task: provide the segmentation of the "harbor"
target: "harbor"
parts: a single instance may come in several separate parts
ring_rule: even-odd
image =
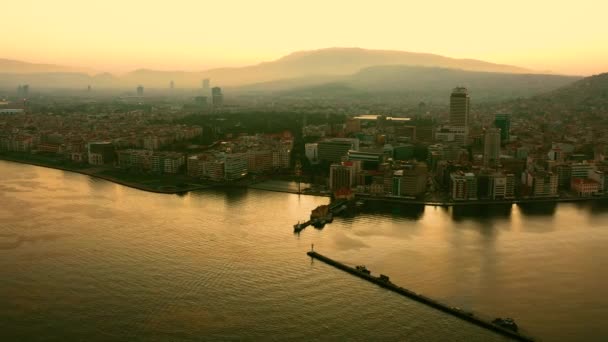
[[[423,295],[404,288],[392,283],[389,277],[385,275],[373,276],[369,270],[364,266],[351,267],[311,250],[306,254],[314,259],[318,260],[363,279],[389,290],[412,299],[459,318],[479,326],[516,340],[521,341],[536,341],[531,337],[527,336],[519,332],[517,326],[513,320],[509,318],[497,318],[491,321],[483,318],[465,310],[442,303]]]

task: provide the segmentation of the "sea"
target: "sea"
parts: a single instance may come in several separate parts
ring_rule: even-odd
[[[149,193],[80,174],[0,160],[0,341],[508,341],[505,337],[389,291],[306,256],[310,249],[349,265],[364,265],[375,274],[387,274],[394,284],[485,317],[512,317],[523,332],[544,341],[608,341],[608,205],[604,202],[455,207],[451,208],[417,205],[366,203],[354,217],[339,217],[322,229],[308,228],[294,235],[293,224],[305,220],[316,206],[330,202],[328,198],[243,188],[211,189],[176,195]]]

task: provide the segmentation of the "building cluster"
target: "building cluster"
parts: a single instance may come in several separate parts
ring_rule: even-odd
[[[293,149],[293,138],[290,133],[276,135],[244,135],[227,142],[221,142],[212,150],[202,153],[189,156],[187,160],[187,171],[189,176],[214,181],[233,181],[250,174],[262,174],[284,170],[290,167],[291,154]]]
[[[117,117],[107,116],[79,117],[78,121],[74,116],[36,115],[17,115],[3,116],[0,122],[0,151],[17,152],[25,152],[33,154],[50,154],[66,160],[98,166],[116,167],[133,173],[152,174],[177,174],[184,173],[193,177],[215,181],[231,181],[239,179],[249,174],[260,174],[282,171],[290,167],[293,144],[293,136],[289,132],[271,135],[243,135],[226,141],[218,142],[201,153],[188,153],[171,150],[172,144],[201,136],[203,132],[199,126],[149,124],[141,115],[134,114]]]
[[[52,154],[76,162],[87,163],[93,165],[117,165],[162,172],[173,173],[174,167],[158,165],[168,165],[167,159],[175,159],[171,152],[158,151],[177,142],[186,141],[203,135],[203,127],[169,124],[150,124],[142,113],[135,112],[117,115],[94,115],[90,116],[77,114],[64,116],[52,115],[4,115],[0,120],[0,151]]]
[[[334,125],[308,126],[303,127],[303,135],[320,137],[318,142],[306,144],[305,153],[311,164],[329,164],[328,188],[334,191],[345,189],[373,195],[460,201],[495,200],[505,200],[519,198],[548,198],[564,196],[590,196],[608,194],[608,183],[604,174],[608,171],[608,162],[604,161],[604,152],[600,147],[591,155],[578,152],[582,146],[581,141],[566,137],[564,141],[549,142],[550,148],[546,147],[546,136],[539,134],[521,139],[517,136],[523,130],[530,130],[531,124],[525,120],[518,120],[512,128],[512,115],[501,113],[496,114],[485,124],[471,118],[469,93],[466,88],[456,87],[450,97],[450,107],[447,122],[435,123],[415,118],[392,118],[380,115],[367,115],[352,117],[338,127]]]

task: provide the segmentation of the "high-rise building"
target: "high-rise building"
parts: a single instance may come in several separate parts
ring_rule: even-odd
[[[428,168],[426,163],[420,162],[418,163],[412,163],[406,164],[402,174],[401,189],[401,195],[406,196],[418,196],[423,194],[426,192],[427,188]]]
[[[500,155],[501,130],[497,128],[491,128],[487,129],[484,135],[484,152],[483,156],[484,160],[484,165],[489,166],[495,166],[498,164]]]
[[[170,89],[174,89],[174,87],[175,85],[173,80],[171,80],[170,83]]]
[[[144,91],[144,87],[141,85],[139,85],[136,89],[137,95],[139,96],[143,96]]]
[[[17,93],[18,97],[26,98],[29,94],[29,85],[25,84],[26,85],[19,85],[17,89]]]
[[[212,102],[214,106],[221,106],[223,103],[223,96],[222,89],[219,87],[214,87],[211,89],[212,93]]]
[[[501,133],[501,141],[504,142],[508,142],[510,139],[510,115],[508,114],[496,114],[495,116],[494,125],[495,127],[500,129]]]
[[[477,179],[475,174],[471,173],[455,172],[450,175],[451,187],[451,196],[453,200],[477,200]]]
[[[449,122],[451,130],[457,135],[456,141],[460,142],[464,144],[466,143],[468,139],[470,108],[470,97],[466,88],[462,87],[453,88],[450,98],[450,105]]]
[[[209,91],[210,87],[210,80],[208,79],[203,79],[202,84],[202,88],[203,92],[207,95]]]
[[[535,197],[553,197],[558,195],[558,175],[551,172],[541,171],[529,171],[524,174],[525,178],[525,182],[527,186],[530,190],[530,194]]]
[[[110,163],[115,160],[115,152],[114,145],[108,141],[102,142],[91,142],[87,144],[88,163],[92,165],[101,165]]]
[[[348,154],[349,150],[355,150],[355,151],[359,149],[359,139],[341,138],[335,138],[330,140],[324,141],[318,143],[318,156],[319,160],[323,161],[327,161],[335,163],[341,162]]]
[[[247,175],[248,171],[248,166],[247,155],[243,153],[235,153],[233,154],[226,154],[224,157],[224,165],[225,179],[230,181],[238,179],[243,177]]]
[[[346,188],[349,189],[352,187],[354,179],[354,174],[355,174],[353,165],[349,162],[345,163],[339,164],[332,164],[330,167],[330,174],[329,185],[331,190],[337,190]]]

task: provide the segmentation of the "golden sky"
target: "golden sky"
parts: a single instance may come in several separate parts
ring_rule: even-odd
[[[427,0],[366,1],[358,0],[311,0],[301,1],[279,0],[210,1],[204,0],[143,1],[139,0],[37,0],[8,0],[1,5],[0,36],[2,40],[0,57],[35,62],[87,67],[105,71],[126,71],[137,68],[150,68],[172,70],[200,70],[212,67],[245,65],[275,59],[291,52],[329,47],[357,47],[434,53],[456,58],[472,58],[561,73],[586,75],[608,71],[608,0],[508,0],[457,0],[449,1]]]

